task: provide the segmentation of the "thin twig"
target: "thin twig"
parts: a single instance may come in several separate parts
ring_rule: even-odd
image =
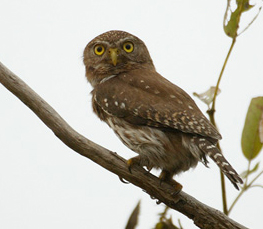
[[[251,186],[263,173],[263,171],[261,171],[248,185],[249,186]]]
[[[236,40],[236,38],[233,38],[232,41],[231,45],[225,60],[219,76],[218,79],[215,89],[212,105],[211,109],[212,115],[213,116],[214,116],[215,108],[215,106],[217,95],[219,88],[220,83],[226,66],[231,53],[235,44]]]
[[[251,188],[263,188],[263,185],[253,185],[251,186],[249,187]]]
[[[244,193],[246,190],[245,186],[239,193],[238,195],[233,202],[228,211],[229,215],[230,213],[237,202]]]
[[[243,186],[240,192],[231,205],[228,211],[228,213],[230,213],[237,202],[245,192],[246,191],[250,188],[255,187],[263,187],[262,185],[253,185],[253,184],[263,173],[263,171],[262,171],[248,184],[247,185],[248,181],[248,177],[247,175]],[[249,172],[250,164],[249,162],[248,170]]]

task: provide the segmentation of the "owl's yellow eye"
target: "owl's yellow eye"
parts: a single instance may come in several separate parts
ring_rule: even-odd
[[[95,54],[100,56],[101,55],[105,52],[105,49],[103,45],[98,44],[98,45],[95,46],[94,49]]]
[[[127,53],[131,53],[134,49],[134,47],[133,43],[129,42],[125,42],[123,45],[123,48]]]

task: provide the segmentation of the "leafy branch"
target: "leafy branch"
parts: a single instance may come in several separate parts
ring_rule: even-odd
[[[259,169],[259,161],[251,170],[251,164],[252,160],[256,158],[259,154],[262,148],[263,142],[260,136],[260,129],[262,124],[261,120],[263,119],[263,97],[252,98],[246,117],[245,124],[243,129],[241,142],[243,154],[248,161],[248,167],[241,175],[245,180],[240,192],[234,200],[229,209],[228,214],[230,213],[237,202],[243,194],[251,188],[256,187],[263,187],[263,186],[258,184],[254,184],[257,179],[263,174],[263,170],[260,172],[249,182],[248,178]]]
[[[260,187],[263,188],[263,186],[261,185],[253,185],[253,184],[263,173],[263,169],[249,184],[248,181],[248,176],[246,177],[245,182],[240,192],[234,200],[230,207],[228,211],[228,214],[230,214],[230,213],[237,202],[244,193],[250,188],[256,187]]]
[[[257,156],[262,146],[263,140],[259,141],[260,135],[260,127],[259,123],[263,123],[259,121],[263,119],[263,100],[261,101],[262,97],[253,99],[251,103],[252,108],[249,109],[246,122],[244,128],[242,136],[242,148],[244,156],[248,159],[248,167],[245,173],[244,179],[245,179],[244,185],[241,187],[241,191],[228,209],[227,205],[226,190],[224,176],[222,172],[220,172],[221,181],[221,185],[223,208],[223,212],[227,215],[230,213],[237,202],[244,193],[246,191],[250,188],[255,187],[263,187],[260,185],[253,185],[254,182],[262,175],[263,171],[260,172],[252,181],[248,183],[248,179],[249,175],[257,170],[259,163],[250,171],[251,160]],[[259,14],[262,7],[260,6],[256,15],[246,27],[242,32],[238,33],[241,17],[243,13],[248,11],[254,7],[254,5],[250,5],[249,0],[236,0],[235,2],[236,6],[235,10],[231,10],[231,4],[235,1],[228,0],[227,8],[225,13],[224,20],[224,30],[227,36],[232,37],[232,42],[219,75],[216,86],[211,88],[206,92],[200,95],[196,93],[193,93],[202,100],[203,97],[213,91],[213,99],[205,99],[212,103],[211,109],[210,107],[207,112],[210,120],[213,125],[216,126],[215,116],[215,109],[216,99],[220,91],[219,87],[223,74],[231,53],[233,49],[236,42],[236,38],[242,33],[249,28],[249,27],[255,20]],[[227,19],[230,12],[230,20]],[[253,108],[253,102],[257,103]],[[251,139],[249,138],[253,138],[251,141],[246,139]],[[218,147],[221,151],[219,143]],[[256,112],[256,118],[254,113]],[[209,105],[210,103],[205,102]]]

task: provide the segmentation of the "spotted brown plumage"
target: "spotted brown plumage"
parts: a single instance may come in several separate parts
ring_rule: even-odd
[[[148,51],[144,43],[138,38],[128,33],[121,31],[109,31],[93,39],[86,47],[84,51],[84,62],[86,69],[86,76],[88,80],[94,88],[92,102],[94,112],[111,127],[125,145],[140,155],[129,160],[129,165],[136,163],[142,166],[146,166],[150,169],[153,167],[162,169],[161,179],[168,181],[172,179],[173,175],[189,169],[196,166],[199,160],[207,165],[206,155],[212,158],[223,172],[238,190],[237,183],[242,183],[242,180],[237,173],[227,161],[219,150],[216,145],[221,136],[213,125],[208,121],[188,94],[180,88],[158,74],[155,69]]]

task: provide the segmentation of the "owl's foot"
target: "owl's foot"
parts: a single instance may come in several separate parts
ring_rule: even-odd
[[[128,160],[127,159],[128,168],[130,172],[131,174],[132,172],[131,170],[132,166],[136,165],[140,165],[141,160],[140,157],[141,156],[138,156],[131,158]]]
[[[175,190],[175,193],[174,191],[173,195],[177,195],[182,189],[183,186],[179,183],[173,179],[173,174],[170,172],[166,170],[162,170],[162,171],[159,177],[160,179],[160,185],[163,182],[165,182],[173,186]]]
[[[137,156],[132,158],[128,160],[127,159],[128,168],[131,174],[132,172],[131,170],[132,166],[136,165],[141,166],[143,167],[144,165],[147,169],[147,172],[145,173],[150,173],[150,172],[152,168],[151,165],[150,167],[148,161],[144,160],[142,160],[140,156]]]

